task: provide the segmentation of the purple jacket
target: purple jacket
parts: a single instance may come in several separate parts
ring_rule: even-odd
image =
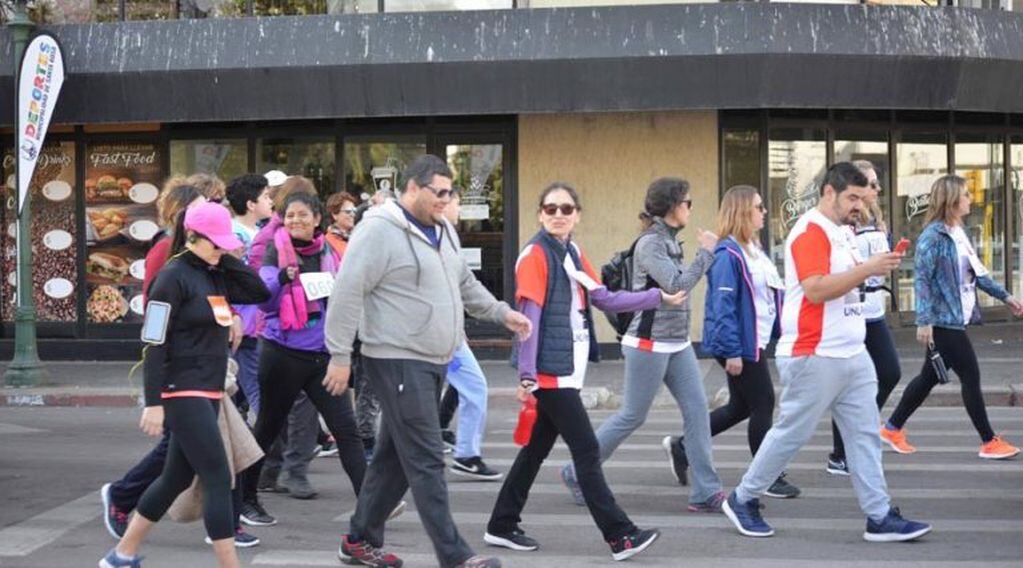
[[[320,310],[316,313],[310,313],[307,326],[299,330],[282,330],[278,313],[284,287],[281,284],[279,277],[280,270],[277,265],[277,251],[271,238],[265,245],[265,251],[262,265],[259,269],[259,275],[271,293],[270,299],[259,306],[265,315],[265,325],[261,333],[262,338],[291,349],[314,352],[326,352],[324,340],[324,329],[327,306],[327,298],[315,301]],[[328,245],[325,244],[320,254],[310,257],[299,255],[300,268],[304,272],[316,272],[321,270],[322,254],[332,254]]]

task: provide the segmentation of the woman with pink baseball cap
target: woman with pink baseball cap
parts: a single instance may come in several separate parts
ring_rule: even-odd
[[[217,423],[227,365],[229,329],[232,323],[231,304],[251,304],[265,302],[271,294],[257,274],[227,252],[243,246],[233,232],[229,211],[219,204],[205,203],[190,207],[184,215],[183,230],[175,235],[174,255],[157,276],[149,292],[142,338],[147,344],[144,354],[145,406],[140,424],[145,433],[159,437],[165,426],[170,432],[169,450],[162,475],[144,492],[121,542],[100,561],[101,568],[141,566],[137,552],[143,540],[181,492],[188,488],[197,474],[203,485],[205,526],[220,567],[239,567],[234,541],[235,528],[231,492],[231,473]]]

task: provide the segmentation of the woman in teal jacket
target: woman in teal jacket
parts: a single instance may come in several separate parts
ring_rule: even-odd
[[[964,178],[952,174],[938,179],[932,186],[925,227],[916,246],[915,261],[915,282],[917,338],[927,349],[921,373],[907,386],[897,407],[881,431],[881,438],[898,453],[912,453],[917,450],[907,443],[903,425],[921,404],[939,380],[931,360],[933,352],[939,353],[948,369],[955,370],[960,379],[964,405],[982,440],[979,456],[986,459],[1005,459],[1017,455],[1020,450],[996,436],[989,422],[980,386],[979,364],[966,331],[967,325],[980,323],[980,312],[977,302],[977,288],[1007,304],[1018,318],[1023,316],[1023,304],[990,277],[988,269],[983,266],[964,229],[964,220],[970,211],[971,198]]]

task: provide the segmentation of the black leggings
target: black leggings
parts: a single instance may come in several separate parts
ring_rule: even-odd
[[[488,532],[495,533],[511,532],[519,528],[520,516],[539,470],[560,433],[569,449],[587,507],[607,542],[615,540],[634,531],[636,527],[618,505],[607,484],[601,467],[599,445],[578,390],[571,388],[554,389],[541,389],[534,392],[537,402],[537,417],[528,444],[520,450],[500,491],[488,524]]]
[[[214,541],[233,537],[235,524],[232,501],[231,476],[224,445],[219,433],[217,418],[220,401],[196,397],[163,399],[166,427],[170,432],[167,456],[163,471],[143,494],[138,503],[137,512],[150,521],[157,522],[161,519],[176,498],[190,486],[197,474],[202,483],[204,521],[208,536]]]
[[[901,369],[896,348],[886,321],[885,320],[867,322],[866,329],[865,346],[875,368],[878,380],[878,389],[876,401],[879,410],[883,407],[891,393],[901,378]],[[833,419],[832,423],[833,435],[833,456],[844,460],[845,456],[844,444],[837,426]]]
[[[733,376],[726,373],[729,392],[729,401],[727,405],[715,409],[710,415],[711,433],[712,437],[748,418],[748,441],[751,453],[755,455],[772,424],[772,415],[775,403],[775,395],[766,357],[761,349],[757,362],[743,360],[743,369],[739,376]],[[717,358],[718,364],[724,367],[725,359]]]
[[[255,428],[255,438],[263,450],[267,452],[286,424],[288,415],[299,392],[304,391],[319,412],[338,445],[340,461],[358,496],[365,475],[366,463],[362,442],[357,432],[351,395],[348,390],[340,396],[332,396],[322,384],[329,361],[329,354],[290,349],[268,341],[263,341],[259,367],[260,401],[259,411]],[[256,490],[263,463],[262,459],[244,472],[243,496],[248,501],[256,499]]]
[[[942,357],[947,368],[955,371],[960,380],[963,402],[974,426],[984,443],[988,442],[995,436],[988,419],[980,384],[980,372],[977,358],[966,331],[962,330],[933,327],[933,339],[935,347]],[[929,360],[931,353],[929,348],[926,353],[921,373],[908,384],[897,407],[888,422],[896,428],[901,429],[912,414],[924,401],[937,383],[937,378]]]

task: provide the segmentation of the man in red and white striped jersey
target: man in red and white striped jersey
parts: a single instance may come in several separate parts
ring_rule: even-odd
[[[805,213],[792,229],[785,242],[786,297],[782,313],[782,335],[775,351],[782,388],[779,417],[771,428],[738,487],[732,493],[722,508],[743,536],[771,537],[773,530],[760,516],[758,500],[812,435],[825,412],[830,410],[847,444],[847,462],[859,506],[868,518],[864,537],[867,541],[901,541],[917,539],[931,530],[929,525],[903,519],[890,502],[881,461],[881,445],[878,433],[880,418],[876,404],[877,382],[875,369],[864,345],[865,330],[863,282],[869,277],[888,274],[899,266],[901,253],[882,253],[866,259],[861,257],[850,226],[866,206],[868,179],[852,164],[844,161],[828,168],[817,207]]]

